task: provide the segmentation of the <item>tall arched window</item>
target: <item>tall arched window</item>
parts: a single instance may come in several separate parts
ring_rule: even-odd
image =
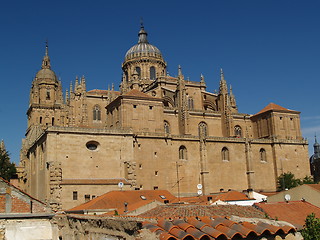
[[[234,135],[237,137],[242,137],[242,130],[240,126],[238,125],[237,124],[234,128]]]
[[[198,126],[199,137],[206,137],[208,134],[208,128],[206,123],[204,122],[200,122]]]
[[[260,151],[260,161],[263,162],[267,162],[266,154],[266,150],[263,148],[261,148]]]
[[[187,151],[186,147],[182,145],[181,147],[180,145],[179,152],[179,159],[186,160],[187,160]]]
[[[100,121],[101,119],[101,113],[100,106],[96,105],[95,107],[94,105],[93,114],[93,120],[96,121]]]
[[[166,121],[164,121],[164,130],[166,134],[170,134],[170,126],[168,122]]]
[[[229,161],[229,151],[227,147],[223,147],[221,152],[221,156],[223,161]]]
[[[137,71],[139,78],[141,75],[141,68],[140,67],[136,67],[136,73]]]
[[[155,80],[156,78],[156,71],[154,66],[150,67],[150,78],[151,80]]]
[[[193,98],[192,97],[188,97],[188,109],[192,110],[193,108],[194,110],[194,105]]]

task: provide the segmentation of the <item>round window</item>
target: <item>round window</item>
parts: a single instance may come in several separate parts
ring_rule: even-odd
[[[86,145],[87,149],[88,149],[93,151],[98,149],[99,145],[99,143],[95,141],[90,141],[86,143]]]

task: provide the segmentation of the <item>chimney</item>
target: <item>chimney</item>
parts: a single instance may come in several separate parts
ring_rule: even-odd
[[[251,189],[247,189],[247,197],[251,199],[254,198],[253,195],[253,189],[249,188]]]

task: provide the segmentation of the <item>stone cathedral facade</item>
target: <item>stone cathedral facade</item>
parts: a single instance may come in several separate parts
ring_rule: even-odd
[[[32,83],[29,107],[27,111],[28,125],[21,150],[20,173],[21,187],[29,194],[49,204],[55,209],[68,209],[111,190],[118,190],[120,181],[122,189],[165,189],[182,196],[197,195],[197,185],[201,183],[203,194],[213,193],[223,189],[269,191],[276,191],[276,179],[282,173],[290,171],[297,177],[309,176],[308,149],[308,142],[301,136],[299,112],[287,109],[271,103],[255,115],[251,115],[238,112],[235,96],[228,86],[222,70],[220,74],[219,91],[215,93],[207,92],[205,79],[202,75],[199,81],[191,81],[184,78],[180,66],[177,77],[170,76],[166,69],[167,65],[159,49],[148,42],[147,33],[142,25],[138,35],[138,43],[129,49],[125,56],[122,66],[123,73],[119,91],[114,89],[102,90],[86,90],[86,78],[77,79],[63,95],[61,83],[52,69],[47,46],[40,71],[36,75]]]

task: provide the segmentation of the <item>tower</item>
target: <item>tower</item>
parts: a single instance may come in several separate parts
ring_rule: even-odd
[[[125,55],[125,59],[122,65],[123,77],[122,82],[120,88],[122,92],[126,92],[129,90],[134,88],[143,91],[147,89],[152,83],[156,81],[159,76],[166,76],[166,64],[159,49],[153,45],[149,43],[147,37],[148,35],[144,28],[142,23],[140,30],[138,34],[138,43],[129,49]]]
[[[44,128],[58,124],[60,124],[58,119],[60,119],[60,110],[63,104],[62,89],[61,82],[57,78],[53,70],[51,70],[51,65],[49,56],[48,51],[48,44],[46,44],[45,55],[43,58],[41,68],[37,73],[32,83],[30,94],[30,98],[29,107],[27,112],[28,120],[28,128],[27,133],[32,126],[39,125]]]

